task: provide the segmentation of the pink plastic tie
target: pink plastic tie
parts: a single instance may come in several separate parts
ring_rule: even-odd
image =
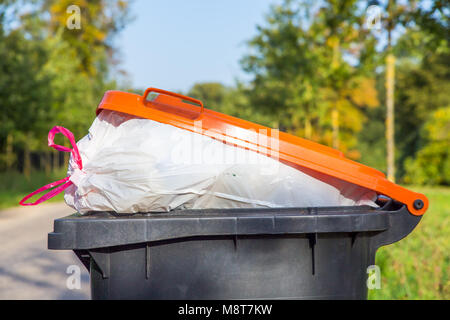
[[[60,151],[66,152],[70,152],[75,163],[78,167],[78,169],[82,170],[82,161],[72,132],[65,128],[60,126],[55,126],[49,131],[48,138],[48,146]],[[64,190],[72,184],[72,180],[71,182],[69,177],[53,182],[42,187],[24,197],[20,202],[20,205],[25,206],[32,205],[36,205],[45,201],[55,196]],[[54,144],[54,138],[57,133],[61,133],[68,138],[73,148],[70,148]],[[25,201],[35,195],[51,188],[56,187],[54,186],[59,186],[45,194],[33,203],[25,203]]]

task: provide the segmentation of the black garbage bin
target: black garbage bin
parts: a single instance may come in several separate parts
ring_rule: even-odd
[[[367,268],[375,263],[375,251],[381,246],[393,243],[408,235],[422,218],[409,213],[405,206],[390,200],[377,209],[366,206],[323,208],[239,209],[184,210],[168,213],[121,215],[105,212],[94,212],[84,216],[77,214],[55,220],[54,231],[48,235],[48,249],[73,250],[90,272],[92,299],[365,299],[367,295]]]

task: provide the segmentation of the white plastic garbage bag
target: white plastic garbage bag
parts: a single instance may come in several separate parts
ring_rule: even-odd
[[[65,192],[65,202],[81,213],[100,210],[124,213],[169,211],[174,209],[284,207],[295,207],[365,205],[375,206],[376,193],[372,191],[335,178],[305,169],[292,167],[258,153],[229,145],[203,135],[158,122],[108,110],[103,110],[94,121],[87,135],[77,143],[83,165],[83,171],[77,170],[72,158],[69,164],[69,174],[73,183]]]

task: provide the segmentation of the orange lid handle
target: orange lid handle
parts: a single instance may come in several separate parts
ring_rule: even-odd
[[[152,92],[158,93],[166,95],[171,96],[184,100],[192,102],[199,105],[201,108],[201,112],[202,114],[204,110],[204,106],[202,102],[202,101],[195,99],[191,97],[176,93],[156,88],[151,87],[146,89],[142,98],[142,101],[145,102],[149,93]]]

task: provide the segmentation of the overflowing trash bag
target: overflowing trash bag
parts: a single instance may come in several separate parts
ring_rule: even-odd
[[[281,132],[275,138],[266,131],[277,131],[240,119],[205,109],[200,100],[156,88],[148,88],[143,96],[116,91],[107,91],[97,109],[97,115],[86,136],[76,143],[73,134],[65,128],[58,126],[49,131],[49,146],[58,150],[71,153],[67,177],[40,188],[22,199],[20,205],[36,205],[64,191],[66,203],[81,213],[93,211],[113,211],[118,213],[161,212],[183,209],[312,207],[366,205],[377,207],[376,201],[378,194],[373,187],[385,188],[383,184],[390,185],[382,173],[346,159],[339,151]],[[69,138],[72,148],[56,145],[52,142],[58,132]],[[33,203],[25,203],[30,197],[49,189],[53,189]],[[159,93],[150,100],[146,99],[151,91]],[[200,107],[185,102],[186,100]]]
[[[305,169],[295,168],[258,153],[229,145],[215,139],[169,125],[110,110],[103,110],[95,120],[89,130],[89,134],[77,143],[84,169],[80,171],[71,157],[68,174],[73,184],[66,189],[64,198],[67,204],[81,213],[92,211],[114,211],[118,213],[155,212],[181,209],[283,207],[342,206],[363,204],[375,206],[375,192],[329,176],[309,173]]]

